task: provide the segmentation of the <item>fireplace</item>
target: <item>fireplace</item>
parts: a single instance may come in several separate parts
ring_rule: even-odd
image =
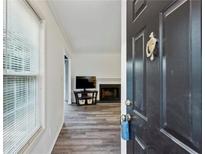
[[[103,101],[108,102],[120,102],[121,96],[121,85],[119,84],[101,84],[99,85],[100,91],[100,101],[103,102]]]

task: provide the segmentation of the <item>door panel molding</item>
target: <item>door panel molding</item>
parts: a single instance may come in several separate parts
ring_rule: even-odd
[[[168,16],[176,10],[182,5],[189,0],[179,0],[177,1],[172,5],[164,12],[164,16],[167,17]]]
[[[147,4],[146,0],[133,0],[133,21],[134,21],[143,13],[147,6],[146,2]]]
[[[148,118],[136,110],[133,110],[133,111],[136,115],[142,119],[147,122],[148,120]]]
[[[139,146],[140,146],[143,151],[147,150],[146,149],[146,145],[141,141],[141,139],[136,136],[135,135],[135,140]]]
[[[164,129],[160,129],[160,132],[167,136],[169,138],[177,144],[188,152],[192,154],[198,154],[198,152],[197,152],[193,149],[188,146],[175,137],[167,131]]]
[[[133,72],[136,72],[134,73],[133,74],[133,110],[136,110],[138,114],[139,113],[140,113],[140,117],[143,117],[143,119],[147,119],[146,116],[146,74],[146,64],[145,45],[145,28],[143,28],[137,35],[136,37],[133,37],[132,42],[132,52],[133,68]],[[141,82],[139,84],[139,81],[143,81]],[[137,72],[137,76],[136,74]]]

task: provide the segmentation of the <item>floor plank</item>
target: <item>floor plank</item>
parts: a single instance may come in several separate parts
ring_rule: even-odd
[[[83,106],[67,105],[65,107],[65,121],[62,129],[57,140],[52,152],[52,154],[120,154],[120,103],[99,103],[96,105]]]

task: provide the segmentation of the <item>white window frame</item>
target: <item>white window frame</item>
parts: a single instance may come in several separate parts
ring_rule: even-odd
[[[45,92],[46,86],[46,81],[45,83],[46,75],[46,71],[45,73],[46,67],[46,62],[45,55],[46,47],[45,49],[46,39],[46,23],[42,15],[41,16],[38,10],[37,12],[28,0],[22,0],[35,15],[39,18],[40,24],[40,38],[39,42],[40,44],[38,57],[39,63],[39,73],[36,77],[36,83],[37,89],[36,87],[37,94],[36,99],[39,105],[39,117],[40,127],[32,133],[32,134],[29,138],[22,146],[18,147],[17,152],[20,153],[25,153],[29,152],[32,148],[37,142],[37,141],[43,133],[45,131],[46,115],[45,109],[46,95],[46,90]],[[7,29],[7,0],[4,0],[3,3],[5,6],[5,11],[6,15],[5,16],[6,18],[4,22],[5,22],[6,28]],[[4,72],[3,71],[3,75],[11,75],[18,76],[18,73],[11,74]],[[31,75],[33,74],[28,74],[28,76]],[[27,76],[27,74],[23,74],[26,76]],[[7,30],[6,31],[6,36],[7,34]]]

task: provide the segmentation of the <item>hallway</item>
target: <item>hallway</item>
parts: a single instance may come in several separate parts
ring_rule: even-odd
[[[120,103],[101,103],[101,104],[86,106],[65,105],[65,121],[56,143],[52,152],[54,154],[112,154],[120,154]]]

